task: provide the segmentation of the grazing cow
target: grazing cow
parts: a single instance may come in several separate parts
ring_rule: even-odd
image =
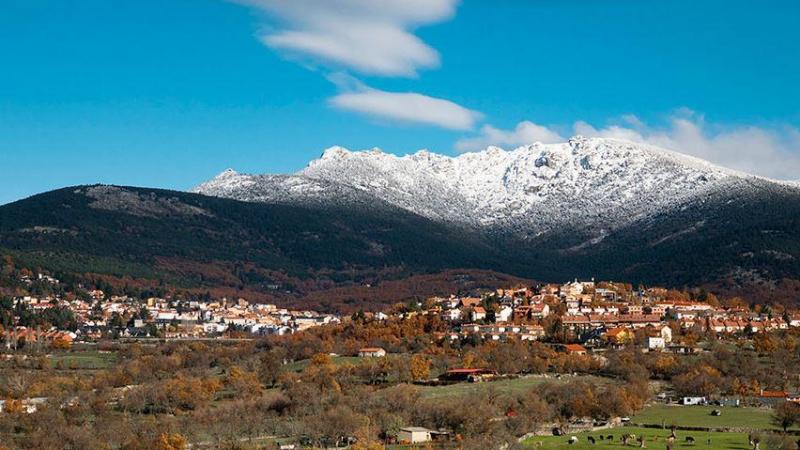
[[[578,438],[575,436],[571,436],[568,441],[569,444],[572,445],[577,443],[578,442]]]
[[[600,439],[601,441],[605,439],[605,436],[601,434],[599,437],[599,441]]]
[[[590,436],[587,437],[588,441],[592,444],[596,444],[596,441],[594,437]]]
[[[693,444],[695,443],[695,439],[691,436],[686,436],[685,441],[685,442],[689,444]]]
[[[608,439],[606,440],[613,441],[614,437],[613,435],[609,435],[605,438]]]

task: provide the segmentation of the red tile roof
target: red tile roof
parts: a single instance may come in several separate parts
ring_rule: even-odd
[[[587,349],[581,345],[577,344],[567,344],[565,347],[568,353],[583,352],[587,352]]]

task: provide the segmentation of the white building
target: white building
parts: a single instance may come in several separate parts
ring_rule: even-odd
[[[453,321],[457,321],[461,319],[462,315],[462,314],[461,310],[457,309],[450,309],[442,312],[442,317],[446,320]]]
[[[363,348],[359,350],[359,357],[383,357],[386,355],[386,351],[382,348],[376,347],[366,347],[368,348]]]
[[[706,398],[704,397],[682,397],[679,403],[683,405],[701,405],[706,403]]]
[[[660,336],[648,336],[646,339],[646,345],[648,349],[653,350],[661,350],[666,347],[666,343],[664,338]]]
[[[506,306],[502,306],[498,312],[497,310],[495,321],[498,322],[506,322],[512,318],[513,312],[513,308]]]
[[[473,310],[471,316],[471,320],[476,321],[482,320],[486,318],[486,311],[483,307],[479,306],[475,306]]]
[[[431,441],[431,433],[428,429],[421,427],[406,427],[400,429],[398,433],[398,441],[401,443],[412,443],[410,444],[421,443]]]

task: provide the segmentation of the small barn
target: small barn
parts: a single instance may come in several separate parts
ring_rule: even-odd
[[[368,347],[359,349],[359,357],[381,357],[386,356],[386,352],[383,348],[375,347]]]
[[[405,427],[399,429],[397,438],[400,443],[408,443],[413,444],[431,441],[431,431],[422,427]]]

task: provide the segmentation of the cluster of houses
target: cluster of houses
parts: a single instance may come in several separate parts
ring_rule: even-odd
[[[699,349],[673,343],[673,332],[682,329],[703,333],[710,331],[720,334],[754,333],[800,326],[800,313],[775,318],[767,314],[758,314],[743,308],[726,308],[702,302],[665,299],[666,290],[658,288],[637,291],[620,289],[612,283],[597,284],[593,281],[575,281],[559,285],[550,284],[533,288],[499,289],[481,297],[436,297],[431,299],[432,306],[423,313],[438,315],[453,324],[452,330],[437,337],[454,341],[477,336],[485,340],[537,340],[547,337],[547,333],[563,333],[566,340],[594,347],[619,347],[636,343],[650,350],[672,351],[676,353],[694,353]]]
[[[648,349],[690,353],[697,349],[673,344],[672,333],[680,329],[723,334],[752,333],[800,326],[800,314],[777,317],[755,313],[743,308],[725,308],[707,303],[682,300],[669,300],[665,290],[658,288],[637,291],[619,284],[576,280],[568,283],[495,290],[479,296],[432,297],[421,313],[437,315],[452,324],[450,331],[437,337],[453,341],[474,338],[496,341],[512,339],[538,340],[550,337],[548,333],[563,333],[561,341],[575,342],[589,347],[606,346],[611,347],[638,344]],[[89,291],[89,298],[68,300],[60,298],[26,296],[13,299],[36,311],[57,306],[70,308],[79,324],[75,333],[20,329],[10,331],[28,341],[79,340],[97,339],[113,329],[118,336],[133,337],[197,338],[230,336],[233,331],[257,335],[294,333],[311,327],[341,322],[337,315],[284,309],[270,304],[252,304],[244,300],[187,301],[159,298],[138,299],[125,296],[107,296],[102,290]],[[378,320],[389,318],[384,312],[369,315]],[[35,279],[53,283],[59,282],[39,274]]]
[[[436,297],[432,299],[436,305],[426,312],[433,314],[440,314],[443,319],[450,321],[484,321],[488,319],[493,323],[520,322],[542,319],[550,314],[550,306],[542,295],[534,295],[534,291],[528,287],[519,289],[497,289],[494,295],[494,308],[487,311],[485,298],[451,296],[447,298]]]
[[[74,332],[52,329],[44,330],[36,328],[19,326],[0,330],[0,340],[5,346],[6,350],[16,350],[23,346],[56,347],[69,347],[77,336]]]
[[[45,339],[51,340],[68,335],[69,340],[94,340],[113,329],[122,337],[153,337],[178,338],[223,337],[234,330],[257,335],[275,334],[280,335],[293,333],[317,326],[341,322],[340,316],[305,310],[291,310],[277,307],[271,304],[252,304],[243,299],[232,301],[225,299],[210,302],[190,301],[183,302],[159,298],[149,298],[144,301],[126,296],[106,296],[102,291],[94,290],[89,293],[91,298],[87,300],[67,300],[60,298],[24,296],[14,299],[35,311],[56,307],[65,307],[72,311],[79,326],[73,333],[19,329],[19,333],[43,333]]]

